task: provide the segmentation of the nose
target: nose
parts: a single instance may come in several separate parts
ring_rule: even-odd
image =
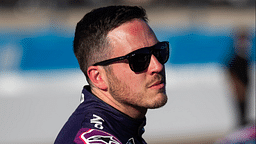
[[[162,72],[164,68],[164,65],[159,62],[157,58],[153,55],[151,57],[150,63],[148,68],[148,72],[151,74],[158,73]]]

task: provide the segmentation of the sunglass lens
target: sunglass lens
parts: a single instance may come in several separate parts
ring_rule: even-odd
[[[135,72],[139,72],[143,71],[148,67],[150,60],[151,55],[149,54],[140,54],[136,53],[138,54],[134,54],[129,61],[130,66],[133,71]]]
[[[169,46],[168,42],[161,42],[157,44],[156,44],[153,49],[151,48],[146,48],[140,49],[136,51],[132,54],[131,55],[129,59],[129,64],[131,69],[135,72],[141,72],[145,70],[149,66],[150,60],[152,53],[158,60],[161,64],[162,64],[166,63],[169,57]]]
[[[158,59],[158,61],[162,64],[166,63],[169,57],[169,46],[167,42],[162,42],[161,44],[160,42],[156,49],[154,49],[154,54],[153,52],[154,56]]]

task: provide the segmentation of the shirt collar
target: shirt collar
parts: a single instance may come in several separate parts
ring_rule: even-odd
[[[141,119],[134,119],[111,106],[100,99],[96,96],[91,93],[91,89],[90,86],[86,85],[83,89],[80,100],[81,103],[85,102],[86,103],[90,103],[93,101],[97,101],[97,105],[101,107],[101,110],[108,111],[109,114],[113,114],[114,116],[111,118],[115,118],[117,122],[118,121],[120,122],[119,124],[129,128],[129,131],[127,128],[127,130],[136,135],[140,135],[140,136],[145,132],[144,127],[146,124],[146,117],[145,117]]]

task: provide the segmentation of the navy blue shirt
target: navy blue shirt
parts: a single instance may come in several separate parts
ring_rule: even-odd
[[[144,132],[144,127],[146,123],[146,118],[140,119],[134,119],[123,113],[114,108],[92,94],[89,86],[85,86],[82,92],[82,102],[70,117],[59,133],[54,143],[55,144],[91,144],[95,143],[100,144],[147,144],[142,137],[142,135]]]

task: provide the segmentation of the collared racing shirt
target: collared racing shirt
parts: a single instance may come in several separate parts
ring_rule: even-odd
[[[85,86],[82,92],[81,103],[73,113],[63,127],[55,140],[54,144],[115,144],[147,144],[142,137],[142,135],[144,132],[144,127],[146,123],[146,118],[140,119],[134,119],[112,107],[91,93],[89,86]]]

